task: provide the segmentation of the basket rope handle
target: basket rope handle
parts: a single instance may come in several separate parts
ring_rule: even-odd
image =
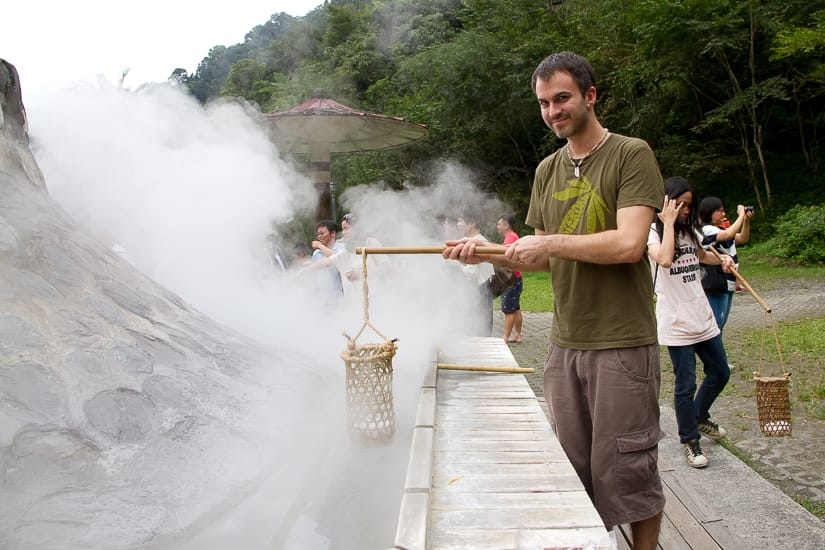
[[[363,302],[363,323],[354,337],[349,337],[344,331],[344,335],[349,341],[349,347],[355,347],[355,342],[367,327],[371,328],[374,332],[388,343],[395,342],[386,336],[371,323],[369,319],[369,290],[367,276],[367,262],[368,248],[359,248],[358,250],[362,259],[362,267],[361,271]]]
[[[761,371],[766,354],[765,350],[766,346],[766,337],[768,330],[768,321],[770,320],[771,331],[773,335],[776,348],[781,369],[784,376],[787,379],[790,375],[785,366],[778,337],[778,333],[775,320],[773,318],[770,310],[766,310],[763,319],[763,328],[760,347],[759,370],[753,373],[756,378],[761,377]]]

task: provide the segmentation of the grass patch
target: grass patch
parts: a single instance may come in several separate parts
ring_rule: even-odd
[[[522,273],[523,281],[523,291],[521,297],[521,310],[531,312],[552,312],[554,304],[549,272],[530,272],[528,273]]]
[[[809,498],[796,495],[797,496],[792,495],[793,500],[794,500],[809,512],[823,521],[825,521],[825,502],[821,501],[814,501]]]
[[[737,246],[737,250],[740,261],[740,273],[751,285],[756,290],[770,290],[782,287],[789,280],[821,279],[825,278],[825,266],[803,266],[789,262],[771,255],[771,248],[764,243]]]
[[[724,338],[728,357],[736,357],[735,363],[746,368],[748,374],[757,370],[762,376],[781,376],[783,369],[791,373],[791,380],[789,391],[792,402],[801,406],[813,417],[825,420],[825,372],[822,368],[821,350],[825,349],[825,317],[787,323],[777,323],[777,334],[782,352],[782,362],[780,362],[772,332],[769,328],[763,339],[763,329],[749,329],[738,331],[734,338]]]
[[[785,370],[791,373],[789,392],[791,402],[804,408],[807,413],[816,418],[825,420],[825,372],[822,368],[821,350],[825,349],[825,318],[815,318],[791,323],[777,323],[777,333],[780,344]],[[750,328],[733,331],[725,330],[724,341],[728,359],[737,366],[721,396],[747,399],[755,399],[755,384],[752,379],[753,373],[758,371],[762,376],[781,376],[782,371],[772,333],[769,328],[765,337],[763,350],[763,332],[761,328]],[[660,398],[672,404],[674,378],[669,355],[666,347],[661,347],[662,372]],[[697,357],[697,384],[702,380],[702,365]]]

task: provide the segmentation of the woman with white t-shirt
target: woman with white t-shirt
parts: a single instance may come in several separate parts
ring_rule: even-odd
[[[667,346],[675,376],[674,403],[679,435],[689,465],[696,468],[706,467],[707,461],[698,442],[702,434],[716,441],[726,436],[726,431],[710,420],[710,408],[729,380],[730,373],[720,331],[701,284],[699,262],[720,265],[720,260],[701,247],[702,237],[695,229],[696,215],[693,206],[696,194],[693,188],[684,178],[674,177],[665,181],[665,199],[663,207],[649,233],[648,250],[657,298],[656,311],[659,343]],[[705,377],[697,392],[696,377],[696,354],[702,360]],[[723,256],[721,264],[726,272],[734,264],[729,256]]]

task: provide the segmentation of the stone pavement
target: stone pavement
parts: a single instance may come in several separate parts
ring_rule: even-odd
[[[714,419],[730,431],[727,440],[750,461],[755,470],[788,495],[825,503],[825,454],[821,451],[825,437],[825,420],[805,419],[796,414],[793,419],[793,435],[789,437],[763,437],[758,427],[755,398],[734,400],[723,394],[713,406]],[[757,292],[772,309],[772,316],[777,321],[789,321],[825,316],[825,280],[810,281],[790,281],[779,288]],[[543,400],[542,375],[552,317],[551,313],[530,313],[524,312],[523,343],[509,345],[520,366],[536,368],[536,373],[525,375],[536,396]],[[739,292],[735,297],[730,319],[725,332],[725,338],[735,337],[737,329],[763,326],[764,310],[748,292]],[[750,373],[743,369],[732,371],[732,381],[753,384]],[[502,335],[503,315],[498,311],[495,317],[494,336]],[[661,444],[677,446],[675,428]],[[661,401],[664,409],[672,408],[672,401],[667,396]],[[713,452],[721,452],[722,447],[713,446]],[[735,364],[735,358],[729,358]]]

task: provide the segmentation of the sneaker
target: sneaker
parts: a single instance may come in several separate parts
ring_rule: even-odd
[[[727,435],[726,430],[710,420],[707,420],[698,422],[698,429],[701,434],[715,441],[719,441]]]
[[[703,468],[709,463],[702,451],[698,439],[684,444],[684,450],[688,464],[692,467],[697,468]]]

